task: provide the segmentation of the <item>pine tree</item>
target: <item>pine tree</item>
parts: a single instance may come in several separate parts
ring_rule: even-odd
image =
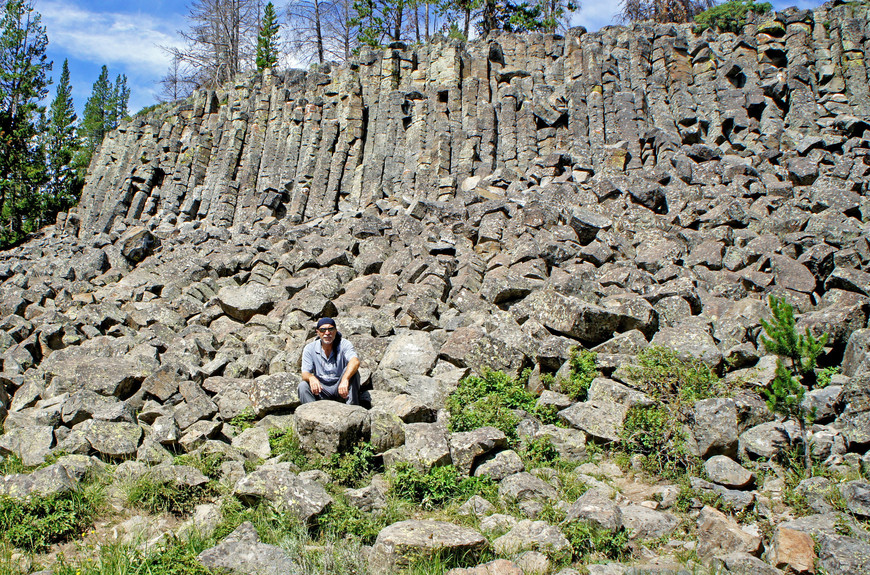
[[[278,59],[278,50],[279,36],[278,36],[280,25],[277,20],[273,4],[270,1],[265,7],[263,19],[259,32],[257,40],[256,63],[257,69],[261,71],[266,68],[274,67],[277,63]]]
[[[74,108],[69,76],[68,60],[65,60],[57,87],[55,97],[50,107],[45,134],[46,161],[48,172],[48,181],[44,192],[42,221],[48,221],[58,212],[66,210],[76,202],[83,181],[74,168],[73,161],[80,148],[80,143],[76,133],[75,125],[77,118]]]
[[[808,327],[802,335],[796,329],[793,307],[783,299],[778,299],[771,295],[768,301],[774,321],[760,320],[767,337],[762,336],[761,340],[766,350],[779,356],[774,379],[769,390],[765,390],[768,407],[774,412],[797,421],[799,425],[803,444],[805,468],[811,473],[812,468],[806,431],[806,424],[812,422],[813,414],[807,411],[803,404],[805,392],[814,383],[817,359],[821,354],[828,337],[827,333],[818,338],[812,336]],[[781,358],[789,359],[788,366]]]
[[[83,140],[83,144],[76,164],[80,172],[86,171],[94,154],[107,133],[116,128],[121,120],[127,117],[130,94],[126,75],[118,75],[114,83],[109,80],[108,68],[104,65],[99,76],[92,89],[92,94],[85,104],[82,122],[79,130]]]
[[[101,143],[107,129],[108,122],[107,113],[111,108],[113,88],[109,81],[108,68],[104,65],[98,78],[93,86],[91,96],[86,102],[84,109],[84,113],[80,129],[83,140],[82,157],[79,165],[86,169],[90,162],[91,158]]]
[[[0,224],[0,244],[8,245],[38,225],[39,203],[38,190],[45,180],[45,169],[43,151],[38,137],[40,120],[45,112],[40,102],[47,94],[48,78],[47,73],[51,68],[51,63],[47,61],[46,50],[48,39],[39,14],[35,12],[31,3],[20,0],[6,0],[0,27]]]

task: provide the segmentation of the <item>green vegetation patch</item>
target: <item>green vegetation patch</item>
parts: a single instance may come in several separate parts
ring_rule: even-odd
[[[431,468],[426,474],[421,472],[408,462],[398,462],[389,472],[390,493],[401,499],[416,503],[425,509],[433,509],[453,500],[466,499],[474,494],[489,499],[494,499],[498,489],[489,477],[472,477],[464,476],[452,465]]]
[[[571,544],[574,556],[578,560],[599,559],[604,558],[617,561],[626,560],[631,554],[629,545],[630,533],[624,528],[613,531],[596,526],[580,521],[576,521],[562,526],[561,530]]]
[[[42,551],[50,545],[67,539],[80,533],[91,524],[96,515],[102,494],[89,486],[81,489],[49,496],[33,495],[23,499],[17,499],[6,496],[0,496],[0,539],[17,548],[28,551]]]
[[[561,384],[563,392],[576,401],[585,401],[592,382],[599,374],[596,364],[596,353],[579,348],[575,348],[571,350],[570,360],[570,373],[568,379]]]
[[[637,354],[637,365],[629,366],[629,375],[634,385],[649,395],[655,400],[669,404],[686,403],[723,395],[727,390],[722,386],[718,377],[709,366],[697,359],[682,360],[675,351],[661,346],[650,346]]]
[[[769,2],[758,3],[747,0],[730,0],[709,9],[695,16],[695,32],[700,33],[708,29],[717,29],[722,32],[729,32],[740,34],[745,26],[748,13],[765,14],[772,10],[772,6]]]
[[[155,479],[146,475],[135,480],[127,488],[127,499],[130,504],[153,513],[167,512],[176,515],[184,515],[193,511],[196,505],[208,499],[212,494],[211,488],[207,485],[193,486]]]
[[[471,431],[481,427],[492,426],[503,432],[513,446],[517,441],[517,427],[521,418],[514,410],[522,410],[537,416],[545,423],[555,423],[555,412],[549,408],[540,408],[536,406],[537,396],[526,389],[526,378],[513,378],[501,371],[486,370],[479,376],[470,376],[461,380],[456,390],[447,398],[446,406],[450,414],[448,425],[451,432]]]

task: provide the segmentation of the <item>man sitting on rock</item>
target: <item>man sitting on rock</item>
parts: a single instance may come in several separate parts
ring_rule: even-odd
[[[358,371],[360,362],[353,345],[338,332],[334,319],[324,317],[317,322],[317,334],[318,338],[306,345],[303,351],[301,376],[303,381],[298,387],[299,398],[303,404],[322,399],[342,401],[352,405],[360,405],[360,383]]]

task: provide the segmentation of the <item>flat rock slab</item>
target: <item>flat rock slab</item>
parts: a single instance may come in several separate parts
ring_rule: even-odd
[[[252,381],[246,383],[246,389],[249,401],[257,417],[280,411],[290,411],[301,405],[298,394],[298,387],[302,380],[300,376],[295,373],[283,372],[275,374],[261,376]]]
[[[33,494],[39,494],[45,496],[50,496],[74,490],[78,485],[78,481],[70,471],[62,465],[57,463],[27,474],[13,474],[0,477],[0,495],[6,496],[18,499],[27,497]]]
[[[826,573],[836,573],[840,575],[866,575],[867,567],[870,562],[870,543],[851,537],[834,535],[836,536],[827,536],[823,539],[819,553],[818,567],[824,569]]]
[[[526,519],[518,522],[509,532],[493,541],[493,548],[498,554],[511,555],[523,551],[540,551],[555,557],[571,552],[571,544],[558,528],[543,521],[534,521]]]
[[[499,496],[503,499],[514,502],[520,502],[532,500],[544,501],[549,500],[555,500],[558,496],[557,490],[549,484],[536,476],[526,472],[521,472],[504,478],[499,485]]]
[[[45,462],[45,458],[48,454],[54,441],[53,427],[49,426],[33,426],[12,429],[0,436],[0,454],[5,455],[13,454],[21,459],[24,465],[30,467],[38,466]]]
[[[369,566],[373,574],[378,575],[393,573],[410,564],[412,560],[429,557],[439,554],[450,556],[464,556],[481,551],[486,543],[486,539],[476,530],[446,522],[426,520],[409,520],[393,524],[380,531],[369,557]]]
[[[698,554],[702,558],[729,553],[735,551],[739,551],[754,555],[758,555],[760,551],[762,542],[760,537],[748,533],[742,530],[737,522],[714,508],[707,506],[702,509],[697,522]]]
[[[669,535],[680,525],[680,519],[669,513],[655,510],[639,505],[628,505],[620,508],[623,526],[631,532],[632,539],[642,540],[653,539]]]
[[[565,422],[575,428],[585,432],[595,440],[606,442],[611,442],[619,440],[625,416],[628,409],[627,405],[605,400],[596,400],[577,403],[570,407],[559,412],[559,417]]]
[[[197,556],[197,560],[207,568],[217,570],[225,570],[233,573],[263,575],[290,575],[304,572],[300,566],[294,562],[286,552],[279,547],[261,543],[254,527],[250,522],[245,522],[229,535],[218,545],[204,551]]]
[[[135,423],[99,421],[94,420],[86,432],[87,439],[95,451],[111,458],[133,457],[136,453],[142,436],[142,429]]]
[[[280,301],[280,295],[276,289],[267,287],[256,283],[253,283],[238,287],[227,287],[221,288],[217,295],[220,307],[229,317],[244,323],[251,319],[254,315],[267,313],[273,308],[276,301]]]
[[[304,522],[324,512],[333,501],[322,485],[315,481],[303,478],[290,470],[288,464],[279,464],[272,466],[263,466],[238,481],[234,490],[235,495],[251,504],[260,499],[266,499],[281,509],[291,513]]]
[[[710,481],[726,487],[740,489],[749,487],[755,482],[755,475],[730,458],[722,455],[716,455],[704,462],[704,469]]]
[[[295,412],[296,431],[303,449],[309,454],[330,457],[336,453],[350,450],[357,442],[369,440],[370,432],[370,420],[368,411],[361,407],[328,400],[322,400],[301,405]]]

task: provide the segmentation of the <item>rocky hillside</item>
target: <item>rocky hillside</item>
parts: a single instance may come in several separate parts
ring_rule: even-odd
[[[108,136],[94,159],[80,205],[27,243],[0,254],[0,409],[5,501],[68,494],[98,469],[110,471],[109,494],[124,530],[101,518],[106,537],[144,525],[174,531],[173,521],[134,514],[118,491],[132,480],[194,488],[215,482],[192,520],[209,537],[228,524],[228,507],[267,501],[282,513],[311,524],[338,507],[385,519],[359,568],[381,573],[437,547],[461,553],[468,567],[497,558],[474,573],[509,573],[585,569],[592,573],[678,572],[702,566],[734,573],[864,573],[870,552],[866,526],[870,511],[870,223],[867,176],[870,171],[870,23],[867,4],[833,2],[814,12],[793,9],[750,22],[742,35],[692,32],[691,26],[641,24],[565,35],[500,36],[466,45],[447,42],[364,53],[349,66],[259,75],[128,122]],[[649,346],[671,349],[687,370],[698,360],[725,383],[713,397],[697,397],[671,410],[688,463],[666,483],[626,449],[633,407],[656,407],[664,400],[635,376]],[[831,368],[803,401],[816,415],[809,432],[817,475],[797,477],[787,461],[801,442],[797,424],[771,412],[763,401],[777,365],[760,340],[771,294],[795,306],[800,331],[829,335],[818,369]],[[300,353],[320,315],[331,315],[360,352],[370,407],[322,403],[298,407]],[[538,403],[515,413],[514,437],[492,427],[459,432],[445,406],[462,379],[488,367],[522,379]],[[402,488],[396,471],[423,474],[442,467],[498,485],[488,499],[463,492],[464,516],[414,509],[401,518],[384,512]],[[206,567],[270,573],[309,572],[287,548],[240,520],[197,557]],[[304,463],[349,453],[363,440],[385,472],[353,490],[335,486],[336,467],[303,471]],[[574,347],[595,352],[594,380],[582,394],[568,394],[567,383],[580,375],[570,360]],[[593,531],[613,542],[624,535],[627,552],[577,551]],[[288,427],[304,458],[289,459],[279,440]],[[531,455],[544,438],[557,454],[543,465]],[[216,453],[218,468],[201,468]]]

